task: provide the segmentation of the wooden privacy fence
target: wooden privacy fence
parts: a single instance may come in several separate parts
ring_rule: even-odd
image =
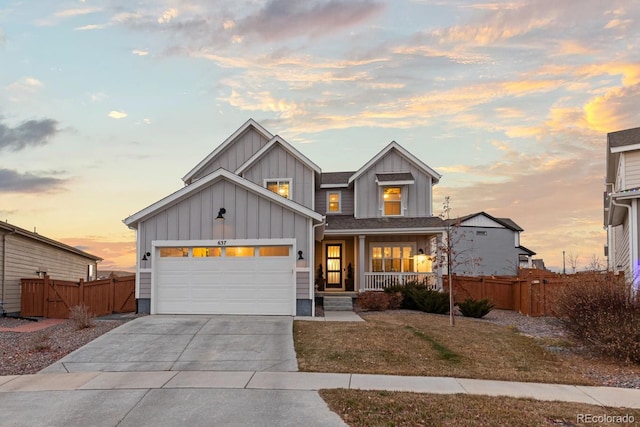
[[[513,310],[529,316],[538,316],[553,315],[555,298],[570,281],[575,281],[580,275],[567,276],[543,270],[531,269],[520,269],[520,276],[490,276],[470,277],[453,275],[453,281],[456,302],[461,302],[468,298],[478,299],[489,298],[497,309]],[[624,280],[624,276],[607,273],[611,275],[612,280]],[[443,281],[445,290],[447,290],[447,280],[446,275]]]
[[[96,316],[100,316],[115,313],[132,312],[136,310],[135,291],[135,275],[123,277],[113,277],[106,279],[86,282],[82,279],[78,282],[59,280],[53,280],[46,276],[42,279],[21,279],[21,316],[30,317],[69,318],[70,308],[83,302],[88,308],[89,312]]]

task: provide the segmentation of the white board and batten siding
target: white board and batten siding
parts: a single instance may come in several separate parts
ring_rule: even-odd
[[[254,164],[241,174],[244,178],[260,186],[264,186],[264,180],[286,179],[291,178],[290,199],[310,209],[313,209],[314,203],[313,197],[314,193],[314,171],[286,150],[280,144],[276,144]]]
[[[229,171],[234,171],[270,141],[252,127],[249,127],[243,134],[237,137],[233,144],[229,144],[224,150],[216,156],[195,175],[190,180],[195,181],[212,172],[221,167]]]
[[[427,217],[432,215],[432,198],[431,194],[432,184],[432,177],[426,174],[402,155],[395,150],[391,150],[380,159],[364,173],[355,180],[355,205],[356,209],[355,216],[359,218],[374,218],[382,216],[382,206],[380,194],[380,187],[376,181],[376,174],[387,173],[410,172],[414,178],[414,184],[402,186],[403,196],[403,216],[414,217]]]

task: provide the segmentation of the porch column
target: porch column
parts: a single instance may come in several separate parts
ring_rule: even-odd
[[[446,240],[446,234],[447,233],[443,232],[440,237],[437,237],[436,248],[437,259],[436,263],[437,267],[437,281],[438,287],[441,291],[443,288],[443,271],[446,265],[448,267],[448,262],[444,260],[443,251],[444,245],[449,243]]]
[[[365,285],[365,236],[363,235],[359,235],[358,254],[358,291],[362,293]]]

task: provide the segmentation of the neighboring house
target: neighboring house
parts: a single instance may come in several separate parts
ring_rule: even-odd
[[[164,313],[314,315],[316,295],[345,294],[417,280],[437,288],[441,285],[441,274],[435,267],[439,239],[445,235],[446,222],[432,213],[432,187],[439,182],[439,174],[396,142],[392,142],[356,171],[323,173],[319,167],[280,136],[272,134],[253,120],[249,120],[183,177],[184,187],[123,221],[137,232],[137,266],[136,295],[139,312]]]
[[[638,212],[640,195],[640,127],[609,133],[607,137],[606,162],[606,188],[604,200],[604,224],[607,230],[607,246],[605,250],[608,260],[608,268],[615,272],[623,271],[627,277],[632,279],[636,290],[640,287],[638,282],[640,250],[639,245],[639,216]]]
[[[484,212],[479,212],[449,221],[454,225],[452,229],[452,238],[454,253],[452,271],[458,275],[473,276],[490,275],[509,276],[518,275],[519,266],[531,268],[531,257],[536,253],[520,245],[520,233],[524,230],[509,218],[496,218]]]
[[[21,302],[20,278],[43,277],[47,275],[54,279],[65,280],[95,280],[97,273],[97,263],[103,259],[70,246],[5,222],[0,222],[0,314],[19,314]]]

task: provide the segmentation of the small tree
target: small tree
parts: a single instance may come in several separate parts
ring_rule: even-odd
[[[472,268],[478,267],[483,259],[474,255],[467,257],[464,256],[465,252],[472,251],[473,248],[462,250],[459,249],[460,244],[466,237],[465,233],[460,230],[461,222],[458,218],[454,221],[450,217],[451,206],[450,205],[450,197],[446,196],[443,203],[443,211],[440,217],[446,222],[445,232],[446,242],[439,242],[438,247],[440,254],[440,258],[437,264],[442,268],[446,266],[447,270],[448,282],[450,325],[455,326],[455,300],[453,282],[453,273],[458,266],[471,264]]]

